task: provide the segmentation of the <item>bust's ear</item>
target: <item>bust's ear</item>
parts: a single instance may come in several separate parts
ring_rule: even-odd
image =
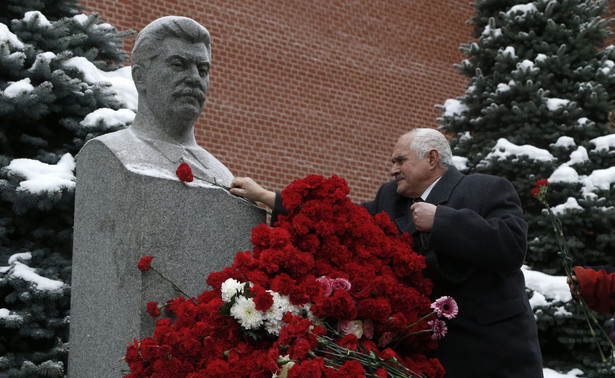
[[[131,69],[132,78],[135,84],[135,86],[139,87],[145,80],[145,70],[143,66],[136,64],[138,65],[133,65]]]

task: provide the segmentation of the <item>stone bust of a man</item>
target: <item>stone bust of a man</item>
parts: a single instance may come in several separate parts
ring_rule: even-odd
[[[209,76],[211,61],[210,33],[201,25],[190,18],[173,16],[158,18],[146,26],[138,35],[132,52],[132,75],[138,94],[138,108],[133,124],[126,129],[96,138],[107,146],[129,170],[148,175],[174,176],[175,171],[182,162],[188,163],[196,177],[228,187],[233,177],[230,171],[210,153],[197,145],[194,135],[194,125],[203,108],[210,83]]]

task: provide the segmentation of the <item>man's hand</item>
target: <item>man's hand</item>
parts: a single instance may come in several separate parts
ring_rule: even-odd
[[[413,222],[417,230],[421,232],[429,232],[432,230],[434,222],[435,214],[437,206],[429,203],[423,202],[418,202],[413,204],[410,208],[412,215]]]
[[[245,198],[251,201],[257,201],[262,203],[271,208],[274,208],[276,193],[265,189],[249,177],[235,177],[231,184],[230,193]]]

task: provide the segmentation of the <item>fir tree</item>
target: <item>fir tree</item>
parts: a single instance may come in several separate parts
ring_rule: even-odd
[[[64,375],[67,357],[74,190],[74,156],[88,139],[123,126],[122,122],[110,125],[101,120],[84,126],[85,117],[100,108],[115,110],[126,107],[107,84],[98,84],[87,78],[82,68],[88,61],[94,70],[112,71],[128,58],[122,48],[122,39],[129,33],[120,33],[110,25],[102,22],[96,14],[82,15],[76,0],[3,0],[0,6],[0,375],[14,377],[56,377]]]
[[[550,181],[548,199],[561,221],[574,265],[615,265],[615,235],[612,231],[615,224],[615,194],[613,190],[615,158],[615,139],[607,116],[615,107],[615,47],[604,47],[605,39],[611,35],[610,22],[601,17],[607,12],[608,2],[599,0],[477,0],[474,4],[477,13],[471,21],[476,41],[461,45],[467,57],[457,68],[471,80],[464,95],[455,100],[449,99],[442,107],[441,128],[452,136],[452,147],[466,173],[478,172],[504,176],[514,184],[521,198],[529,228],[529,245],[527,263],[532,269],[551,274],[564,275],[562,258],[549,220],[543,214],[540,203],[530,196],[536,179],[546,178]],[[538,319],[540,338],[545,366],[561,369],[578,367],[590,375],[601,376],[605,368],[584,319],[574,303],[558,303],[534,308]],[[601,345],[608,354],[606,343]]]

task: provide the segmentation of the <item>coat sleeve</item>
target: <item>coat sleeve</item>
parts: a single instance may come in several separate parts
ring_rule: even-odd
[[[598,312],[603,313],[612,314],[615,307],[615,274],[604,269],[597,269],[577,266],[573,269],[579,283],[580,294],[591,309]]]
[[[510,182],[506,179],[490,177],[476,182],[463,189],[461,194],[455,194],[458,198],[449,207],[446,203],[438,205],[429,242],[429,248],[435,250],[437,255],[445,254],[457,260],[485,270],[506,272],[515,271],[523,265],[527,250],[527,224],[523,219],[523,213],[518,195]]]
[[[270,223],[270,226],[274,226],[274,225],[277,221],[279,216],[282,215],[286,215],[288,214],[288,210],[284,207],[282,202],[281,193],[277,192],[276,193],[274,205],[274,209],[273,207],[272,212]]]

